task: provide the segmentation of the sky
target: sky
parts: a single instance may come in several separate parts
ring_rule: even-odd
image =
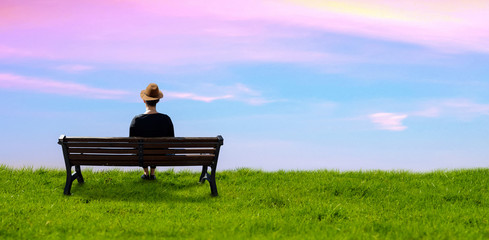
[[[224,141],[217,169],[255,168],[267,171],[327,169],[344,171],[381,169],[388,170],[428,171],[446,169],[489,167],[489,103],[489,2],[485,0],[396,0],[348,0],[336,1],[314,0],[218,0],[200,1],[114,0],[60,1],[2,0],[0,7],[0,163],[12,167],[38,167],[64,168],[61,148],[57,143],[59,135],[76,136],[109,137],[128,136],[130,120],[146,110],[138,94],[150,83],[157,83],[165,95],[156,108],[173,119],[176,137],[208,137],[223,135]]]

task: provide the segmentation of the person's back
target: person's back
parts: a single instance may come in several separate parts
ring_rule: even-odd
[[[165,114],[159,113],[153,114],[142,114],[138,115],[132,120],[130,128],[130,137],[174,137],[174,133],[173,124],[169,116]]]
[[[156,110],[156,105],[163,96],[163,93],[161,92],[156,84],[152,83],[144,90],[142,90],[140,95],[146,105],[146,113],[135,116],[132,121],[130,126],[129,135],[131,137],[174,137],[174,128],[170,117],[165,114],[159,113]],[[151,166],[151,174],[148,173],[148,166],[143,166],[144,173],[140,178],[154,180],[155,178],[155,172],[156,166]]]

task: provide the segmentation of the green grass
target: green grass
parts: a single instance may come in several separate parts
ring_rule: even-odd
[[[480,169],[415,173],[399,171],[370,171],[342,172],[322,170],[318,171],[287,171],[267,172],[245,169],[217,172],[218,197],[211,197],[208,183],[197,184],[199,173],[164,171],[157,172],[158,181],[144,181],[139,178],[141,171],[137,170],[127,172],[115,170],[96,172],[82,169],[86,184],[73,183],[72,196],[62,195],[66,173],[60,170],[42,169],[14,169],[0,165],[0,239],[206,239],[447,239],[489,239],[489,169]]]

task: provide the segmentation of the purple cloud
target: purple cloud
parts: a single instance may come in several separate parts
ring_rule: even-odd
[[[0,41],[0,57],[48,58],[105,62],[131,62],[172,65],[207,64],[230,62],[284,62],[318,64],[353,60],[347,56],[335,55],[323,49],[315,49],[310,32],[325,33],[335,33],[415,44],[434,48],[447,52],[461,52],[468,51],[489,52],[489,26],[485,20],[489,6],[480,2],[455,1],[447,6],[444,2],[438,1],[411,4],[404,1],[343,1],[339,2],[323,1],[226,1],[222,0],[204,1],[105,1],[88,1],[81,4],[65,1],[52,1],[47,4],[34,3],[30,1],[20,0],[6,4],[9,14],[0,16],[0,28],[5,36]],[[37,41],[25,41],[33,37]]]
[[[186,99],[193,100],[197,101],[208,102],[208,103],[216,100],[227,99],[233,98],[233,95],[227,95],[211,97],[207,96],[203,96],[197,95],[193,93],[175,92],[168,92],[168,91],[164,94],[170,98],[177,99]]]
[[[375,113],[369,115],[370,120],[380,129],[384,130],[395,131],[402,131],[406,129],[408,128],[402,124],[402,120],[404,120],[407,116],[406,114],[384,113]]]
[[[69,65],[61,65],[54,68],[56,69],[72,73],[77,73],[86,71],[94,69],[94,67],[86,65],[78,64],[73,64]]]
[[[97,88],[77,83],[72,83],[32,77],[25,76],[6,73],[0,73],[0,88],[5,89],[19,91],[25,91],[45,93],[60,95],[71,96],[100,99],[122,99],[130,94],[128,91]]]

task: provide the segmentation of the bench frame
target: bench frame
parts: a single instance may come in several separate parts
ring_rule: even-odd
[[[202,171],[199,180],[200,183],[209,182],[212,196],[218,195],[215,177],[219,153],[224,140],[222,136],[212,137],[194,137],[190,138],[178,137],[147,138],[139,137],[111,137],[107,138],[95,137],[69,137],[61,135],[58,141],[62,148],[67,174],[64,195],[71,195],[71,190],[72,184],[75,179],[80,183],[84,183],[84,179],[80,167],[81,165],[92,166],[137,166],[141,167],[154,166],[202,166]],[[76,169],[72,175],[72,167]],[[208,170],[209,166],[211,170],[209,174]]]

